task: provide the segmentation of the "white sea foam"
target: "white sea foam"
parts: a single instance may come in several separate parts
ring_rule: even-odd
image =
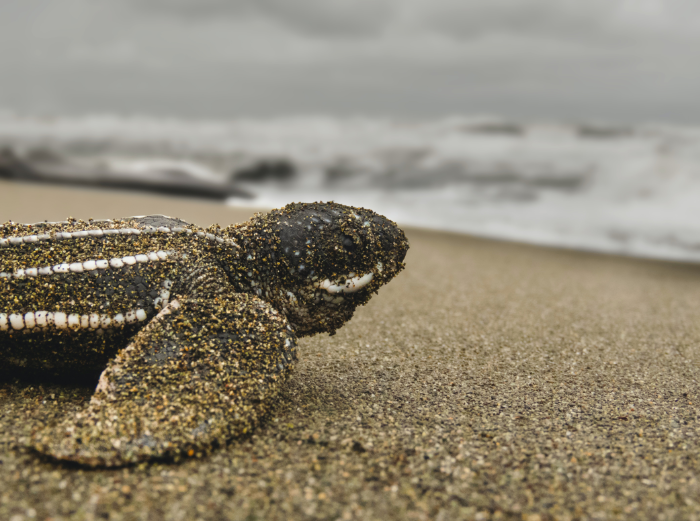
[[[291,118],[265,121],[201,122],[110,117],[40,119],[7,115],[0,116],[0,140],[28,154],[39,147],[71,157],[91,155],[146,176],[177,166],[199,178],[224,177],[265,163],[292,165],[295,175],[264,180],[265,169],[260,169],[262,182],[246,181],[244,187],[258,196],[251,201],[229,200],[230,204],[275,208],[291,201],[331,200],[372,209],[401,223],[533,243],[659,258],[700,261],[700,129],[665,126],[614,127],[567,124],[519,124],[491,118],[454,118],[412,124],[374,119]]]

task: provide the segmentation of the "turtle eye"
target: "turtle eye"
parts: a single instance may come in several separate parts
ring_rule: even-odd
[[[341,241],[344,248],[350,251],[354,250],[356,246],[352,238],[346,235],[342,235],[341,237]]]

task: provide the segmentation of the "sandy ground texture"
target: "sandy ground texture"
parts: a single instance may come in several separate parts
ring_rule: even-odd
[[[440,519],[700,519],[698,380],[700,365],[700,267],[540,248],[443,233],[407,230],[412,247],[406,260],[408,267],[333,337],[323,336],[302,341],[298,365],[268,422],[251,437],[237,440],[206,457],[178,464],[150,464],[115,470],[89,470],[56,464],[22,448],[36,418],[58,416],[88,401],[92,389],[83,386],[13,381],[0,383],[0,519],[174,519]],[[243,220],[250,212],[185,200],[4,184],[0,184],[0,220],[34,221],[72,216],[87,218],[163,212],[202,224]]]

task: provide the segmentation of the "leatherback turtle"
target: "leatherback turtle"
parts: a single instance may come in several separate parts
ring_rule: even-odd
[[[53,425],[38,425],[30,442],[35,449],[54,458],[95,466],[116,466],[152,459],[202,455],[230,438],[250,432],[262,419],[297,357],[296,338],[337,329],[351,318],[355,308],[401,271],[408,244],[403,232],[391,221],[371,211],[332,203],[293,204],[259,215],[242,224],[202,229],[175,218],[158,215],[111,220],[83,220],[25,225],[9,222],[0,226],[0,366],[18,371],[67,375],[92,374],[99,383],[88,405]]]

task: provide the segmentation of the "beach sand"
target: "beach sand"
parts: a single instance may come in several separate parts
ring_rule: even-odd
[[[55,417],[88,401],[92,388],[18,381],[0,383],[0,519],[247,519],[528,519],[700,519],[699,403],[700,340],[700,267],[521,245],[452,234],[407,229],[411,244],[406,269],[332,338],[325,335],[301,341],[299,363],[269,419],[249,438],[236,440],[206,457],[177,464],[148,464],[117,470],[90,470],[56,464],[22,448],[36,417]],[[0,183],[0,220],[31,222],[76,217],[114,217],[161,212],[203,225],[244,220],[252,211],[181,199]]]

